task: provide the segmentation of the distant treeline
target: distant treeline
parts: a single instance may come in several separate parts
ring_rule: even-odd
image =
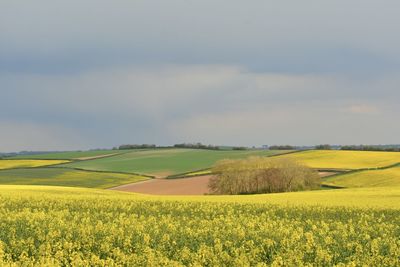
[[[315,149],[318,150],[331,150],[332,148],[332,146],[328,144],[323,144],[315,146]]]
[[[303,147],[288,145],[273,145],[268,147],[266,146],[263,147],[272,150],[305,150],[309,149],[324,150],[340,150],[363,151],[379,151],[396,152],[400,152],[400,145],[345,145],[343,146],[339,145],[321,144],[314,146],[303,146]],[[202,149],[215,150],[219,150],[222,148],[220,146],[212,145],[205,145],[201,143],[182,143],[180,144],[176,144],[173,146],[158,146],[154,144],[132,144],[122,145],[113,149],[125,150],[123,149],[140,149],[163,148],[173,148],[171,147],[179,148]],[[229,149],[236,150],[245,150],[249,149],[248,147],[238,146],[233,147],[229,147]],[[40,153],[39,151],[34,153]]]
[[[379,151],[396,152],[400,152],[400,146],[382,146],[364,145],[347,145],[341,147],[341,150],[363,151]]]
[[[119,147],[115,147],[112,149],[116,150],[120,150],[139,149],[145,149],[166,148],[178,148],[199,149],[215,150],[219,150],[223,149],[219,146],[213,145],[205,145],[201,143],[197,142],[199,143],[186,143],[176,144],[172,146],[158,146],[154,144],[128,144],[120,145]],[[236,146],[238,147],[229,147],[229,149],[236,150],[246,150],[249,148],[241,146]]]
[[[199,149],[217,150],[221,149],[220,148],[219,146],[209,145],[205,145],[201,143],[183,143],[181,144],[175,144],[174,147],[177,148],[182,148]]]
[[[273,150],[295,150],[296,148],[295,146],[287,145],[273,145],[268,147],[270,148],[268,149]]]
[[[315,146],[316,151],[317,150],[329,150],[334,149],[339,150],[360,151],[377,151],[396,152],[400,152],[400,145],[354,145],[336,146],[332,146],[328,144],[322,144]]]
[[[232,147],[232,150],[246,150],[249,148],[240,146],[238,147]]]
[[[125,144],[127,145],[122,145],[118,147],[119,150],[136,149],[145,149],[154,148],[158,147],[154,144]]]

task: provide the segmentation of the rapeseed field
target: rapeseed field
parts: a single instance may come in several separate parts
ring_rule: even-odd
[[[36,186],[0,186],[0,266],[50,266],[54,265],[71,266],[305,266],[400,266],[400,206],[399,202],[400,188],[340,190],[326,191],[324,200],[320,204],[320,192],[307,192],[251,196],[195,197],[155,197],[99,190]],[[387,198],[382,200],[384,193]],[[360,206],[355,202],[356,197]]]
[[[65,163],[70,162],[67,160],[27,160],[29,159],[21,160],[8,160],[2,159],[4,160],[0,160],[0,169],[24,168],[29,167],[36,167],[47,166]]]
[[[385,152],[363,151],[349,151],[327,150],[311,150],[302,152],[294,153],[278,156],[280,158],[288,158],[300,161],[312,168],[325,169],[369,169],[385,167],[399,163],[400,163],[400,153],[396,152]]]

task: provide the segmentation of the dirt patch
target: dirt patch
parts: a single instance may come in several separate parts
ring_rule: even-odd
[[[339,172],[319,172],[320,177],[322,178],[331,176],[336,174]]]
[[[208,184],[210,179],[213,175],[207,175],[201,176],[187,178],[171,179],[153,179],[141,182],[125,185],[124,185],[109,189],[111,190],[140,193],[146,194],[159,195],[203,195],[209,193]],[[335,172],[319,172],[320,177],[325,177],[330,176],[336,174]]]
[[[189,178],[173,179],[154,179],[142,182],[120,186],[110,189],[119,191],[141,193],[145,194],[164,195],[203,195],[209,193],[208,184],[209,181],[212,176],[208,175],[206,176],[201,176]]]

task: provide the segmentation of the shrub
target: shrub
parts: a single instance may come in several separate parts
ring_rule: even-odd
[[[269,193],[285,192],[307,190],[318,188],[321,182],[317,172],[296,161],[289,159],[278,159],[255,157],[242,160],[224,160],[217,163],[213,168],[212,172],[216,174],[210,181],[209,186],[212,193],[217,194],[246,194]]]

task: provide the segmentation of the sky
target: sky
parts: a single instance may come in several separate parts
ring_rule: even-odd
[[[278,144],[309,145],[326,143],[335,144],[400,144],[400,125],[398,117],[400,113],[400,37],[398,33],[400,2],[396,0],[377,1],[363,0],[291,0],[274,1],[266,0],[117,0],[113,1],[95,0],[47,0],[27,1],[1,0],[0,5],[0,152],[27,150],[69,150],[112,147],[122,144],[145,143],[164,145],[186,142],[201,142],[206,144],[255,146]]]

